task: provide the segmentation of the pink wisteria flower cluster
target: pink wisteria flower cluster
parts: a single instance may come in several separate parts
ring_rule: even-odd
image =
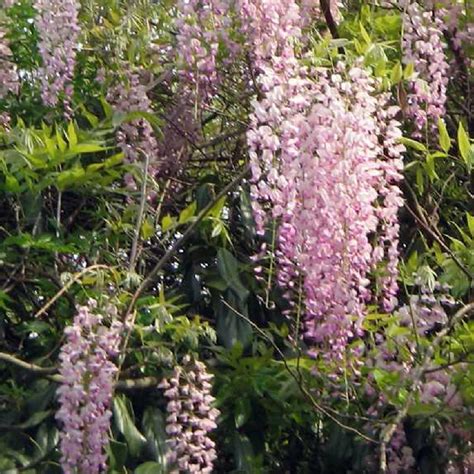
[[[38,46],[42,61],[42,65],[38,71],[38,78],[40,83],[42,99],[45,105],[53,107],[62,101],[66,115],[71,115],[70,104],[73,92],[72,82],[74,74],[80,29],[78,21],[78,14],[81,4],[76,0],[35,0],[34,5],[37,11],[35,25],[39,33],[40,41]]]
[[[401,176],[403,146],[394,143],[402,135],[398,123],[392,118],[397,108],[390,108],[386,96],[377,94],[377,84],[363,68],[356,66],[349,68],[340,63],[333,74],[318,70],[313,93],[313,104],[305,117],[299,117],[298,124],[300,141],[298,159],[301,171],[294,181],[295,193],[293,213],[282,216],[283,224],[288,230],[280,236],[281,259],[289,270],[280,273],[279,280],[284,284],[294,281],[291,262],[304,280],[306,337],[324,348],[329,357],[341,357],[349,339],[361,333],[361,324],[366,312],[365,305],[373,296],[369,290],[370,274],[386,256],[388,263],[383,280],[383,303],[388,310],[393,308],[397,289],[398,235],[397,213],[402,201],[398,186]],[[386,132],[386,145],[390,146],[389,152],[382,146],[381,132]],[[379,230],[381,241],[372,241]],[[379,109],[387,110],[385,116],[380,117]]]
[[[215,400],[211,394],[213,374],[208,373],[205,364],[185,355],[180,366],[176,366],[171,377],[162,381],[159,387],[165,390],[164,395],[168,399],[167,410],[168,415],[166,429],[168,436],[169,451],[168,460],[172,466],[172,473],[211,473],[213,469],[213,463],[216,458],[215,443],[210,437],[210,433],[217,427],[216,420],[220,412],[212,406]]]
[[[65,474],[95,474],[105,470],[107,457],[104,450],[108,442],[108,431],[110,427],[111,412],[110,407],[113,391],[114,378],[118,370],[113,360],[118,354],[123,324],[117,320],[117,311],[113,306],[106,309],[112,322],[110,326],[104,325],[104,317],[97,311],[95,300],[89,300],[87,306],[79,306],[72,325],[65,329],[66,341],[60,351],[60,373],[64,379],[57,392],[60,406],[55,418],[62,424],[61,438],[61,465]]]
[[[0,100],[5,98],[10,93],[17,94],[19,90],[19,78],[17,68],[14,62],[10,60],[12,54],[7,40],[5,37],[5,32],[0,28]],[[10,115],[6,112],[0,112],[0,127],[8,127],[10,123]]]
[[[144,118],[140,118],[130,121],[125,121],[120,127],[116,135],[117,144],[124,153],[127,163],[144,163],[146,155],[149,160],[148,174],[153,175],[160,169],[158,145],[153,128],[149,122]],[[124,65],[124,77],[108,89],[107,96],[108,102],[113,105],[116,111],[125,114],[136,112],[140,112],[153,113],[150,97],[148,97],[146,85],[141,82],[139,71],[133,71],[129,65]],[[131,174],[127,174],[125,178],[127,186],[131,189],[136,189],[135,179]]]
[[[0,99],[2,99],[9,93],[17,94],[19,89],[19,80],[17,68],[14,62],[10,60],[12,54],[7,40],[5,37],[5,31],[0,29]]]
[[[412,376],[414,368],[419,364],[419,349],[416,337],[425,336],[429,333],[435,333],[446,326],[449,322],[447,310],[455,305],[455,301],[451,297],[446,286],[435,281],[433,289],[422,283],[420,278],[416,276],[415,281],[418,287],[418,294],[411,295],[407,304],[400,307],[394,314],[403,330],[388,337],[378,333],[375,338],[376,343],[372,359],[368,359],[367,366],[386,374],[398,375],[399,383],[393,390],[392,397],[397,397],[402,383],[416,394],[417,402],[433,406],[448,407],[452,411],[464,413],[467,418],[472,417],[472,410],[465,408],[455,380],[455,374],[468,370],[462,363],[451,366],[438,366],[434,360],[431,366],[425,369],[421,383],[413,384]],[[413,452],[406,438],[404,427],[402,423],[397,428],[387,449],[387,457],[388,473],[408,472],[415,464]],[[371,375],[366,382],[366,395],[371,402],[366,415],[376,418],[382,417],[387,411],[392,409],[392,404],[387,395],[377,390],[377,383]],[[444,437],[460,437],[468,448],[473,442],[471,431],[461,426],[454,426],[449,424],[444,427],[444,432],[438,439],[440,449],[448,449],[449,444]],[[469,465],[469,448],[463,453],[451,453],[448,457],[453,459],[457,457],[460,465]],[[403,350],[403,356],[399,353]]]
[[[219,48],[225,46],[228,55],[232,57],[237,49],[237,43],[230,39],[229,32],[232,21],[231,10],[231,3],[227,0],[178,0],[177,5],[178,16],[175,23],[177,32],[176,52],[181,75],[183,80],[192,86],[194,99],[206,101],[216,92],[216,87],[219,81],[219,73],[217,68]]]
[[[332,74],[324,69],[309,70],[300,65],[293,48],[301,33],[301,20],[298,4],[291,2],[268,2],[262,1],[248,2],[249,29],[255,32],[254,61],[262,98],[254,101],[248,140],[253,179],[252,191],[255,217],[259,232],[263,233],[269,217],[279,223],[276,256],[279,264],[278,280],[292,302],[295,290],[304,292],[305,337],[317,346],[314,353],[323,348],[327,358],[340,358],[349,339],[360,333],[361,322],[365,314],[365,303],[371,299],[369,275],[386,256],[389,262],[381,279],[384,307],[393,309],[397,290],[398,234],[397,213],[402,201],[398,184],[401,178],[403,146],[397,142],[401,136],[400,123],[394,120],[399,108],[390,105],[388,95],[378,93],[378,83],[360,66],[348,67],[340,63]],[[372,238],[378,233],[378,241]]]
[[[449,66],[447,62],[445,51],[446,46],[443,37],[443,21],[439,14],[435,14],[431,11],[426,11],[418,3],[414,2],[408,5],[403,16],[404,33],[402,42],[403,52],[403,60],[405,64],[413,64],[415,73],[410,81],[410,88],[407,98],[408,104],[406,112],[413,122],[415,137],[423,137],[437,127],[438,120],[445,112],[446,95]]]

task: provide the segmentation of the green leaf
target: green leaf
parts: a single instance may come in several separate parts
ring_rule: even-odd
[[[142,420],[142,430],[147,440],[147,449],[154,460],[158,462],[163,468],[166,467],[166,455],[168,450],[167,441],[167,435],[165,429],[166,421],[162,412],[157,408],[149,405],[144,412]]]
[[[162,464],[155,462],[145,462],[139,466],[134,470],[134,474],[163,474],[166,472]]]
[[[244,397],[241,397],[237,399],[234,410],[234,415],[235,425],[237,429],[241,428],[250,418],[251,414],[251,407],[250,403],[248,399]]]
[[[93,143],[80,143],[70,147],[70,152],[74,154],[81,154],[94,153],[107,150],[107,148],[101,145]]]
[[[378,386],[382,389],[388,386],[392,386],[396,384],[400,377],[398,373],[394,372],[390,372],[380,369],[374,369],[372,373],[375,380]]]
[[[426,152],[427,150],[426,146],[423,144],[415,140],[409,138],[403,137],[399,139],[401,143],[409,147],[418,151]]]
[[[66,150],[67,146],[67,145],[64,139],[63,138],[62,134],[57,128],[56,130],[56,140],[59,148],[61,152],[64,152]]]
[[[5,191],[15,193],[20,191],[21,187],[18,181],[15,176],[11,175],[6,175],[5,178]]]
[[[130,403],[125,396],[119,395],[114,398],[113,407],[114,420],[117,428],[124,437],[127,443],[132,456],[138,456],[146,444],[146,439],[140,432],[135,425],[131,412],[131,407]]]
[[[190,205],[180,212],[178,224],[184,224],[188,222],[191,218],[195,216],[197,205],[196,201],[193,201]]]
[[[409,408],[408,413],[411,416],[431,416],[438,412],[439,412],[439,408],[440,407],[435,404],[418,403],[414,404]]]
[[[467,223],[469,231],[472,237],[474,238],[474,216],[469,213],[466,213]]]
[[[234,447],[233,452],[238,472],[257,474],[259,474],[262,472],[261,467],[257,465],[251,441],[247,436],[236,431],[234,437]]]
[[[97,127],[99,123],[99,119],[94,115],[86,109],[86,107],[82,104],[81,103],[80,108],[81,114],[88,120],[91,126],[95,128]]]
[[[216,203],[209,211],[207,214],[208,217],[213,217],[217,218],[220,217],[221,213],[227,199],[227,196],[222,196]]]
[[[422,170],[419,166],[416,171],[416,183],[420,194],[423,194],[424,190],[424,179]]]
[[[104,163],[105,168],[109,168],[117,165],[118,164],[122,163],[124,158],[124,154],[125,153],[122,152],[115,154],[105,160]]]
[[[442,150],[446,153],[448,152],[451,147],[451,141],[444,121],[440,118],[438,120],[439,140],[439,144]]]
[[[10,309],[8,307],[8,303],[13,303],[14,301],[5,291],[1,290],[0,291],[0,309],[6,310]]]
[[[224,294],[224,299],[227,303],[221,300],[216,304],[215,309],[217,322],[216,326],[218,338],[225,347],[232,348],[236,343],[240,343],[243,347],[247,347],[250,343],[252,339],[252,329],[250,325],[240,314],[249,320],[247,304],[243,304],[242,300],[231,290],[227,290]]]
[[[219,273],[227,284],[230,289],[231,287],[244,302],[247,299],[250,291],[242,285],[239,273],[239,262],[227,249],[219,248],[217,254],[217,265]]]
[[[72,187],[77,184],[79,180],[85,176],[85,170],[79,166],[74,167],[74,168],[60,172],[57,177],[57,185],[60,190],[63,190],[69,187]]]
[[[164,216],[161,222],[161,227],[163,232],[165,232],[174,226],[176,222],[176,219],[168,214]]]
[[[370,37],[370,36],[361,22],[359,22],[360,29],[361,35],[364,40],[367,44],[370,44],[372,41]]]
[[[107,452],[109,459],[110,468],[123,473],[123,468],[127,459],[128,449],[126,444],[115,440],[110,440],[109,444],[107,448]]]
[[[68,125],[67,134],[68,140],[70,147],[74,147],[78,142],[77,135],[75,129],[74,124],[71,120]]]
[[[112,118],[113,114],[113,109],[111,106],[104,97],[101,97],[100,100],[106,118]]]
[[[15,425],[15,429],[16,428],[23,430],[33,427],[38,425],[48,417],[51,415],[52,411],[50,410],[45,410],[47,411],[42,411],[36,412],[27,420],[21,424]]]
[[[469,137],[464,128],[461,121],[459,124],[457,135],[458,143],[459,150],[464,161],[468,167],[468,169],[471,169],[472,164],[471,162],[473,158],[472,156],[473,152],[472,153]]]
[[[153,224],[151,220],[149,219],[145,219],[141,227],[141,235],[144,240],[146,240],[153,236],[155,232],[155,229]]]
[[[391,71],[391,80],[392,84],[396,84],[400,82],[403,76],[403,71],[400,62],[397,62]]]
[[[435,165],[435,159],[433,155],[429,154],[427,154],[426,159],[426,171],[429,178],[432,183],[436,180],[434,179],[439,179],[439,178],[436,172]]]
[[[225,227],[223,223],[219,220],[218,219],[213,221],[213,226],[211,234],[211,238],[214,238],[218,236],[223,232],[225,231]]]
[[[414,72],[414,64],[412,63],[410,63],[406,65],[403,75],[404,79],[408,80],[409,79],[411,78]]]

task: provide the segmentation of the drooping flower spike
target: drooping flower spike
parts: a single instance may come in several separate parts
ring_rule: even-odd
[[[61,424],[60,444],[61,448],[61,465],[65,474],[96,474],[105,470],[107,457],[105,451],[108,441],[108,433],[112,414],[110,408],[113,391],[113,382],[118,369],[113,360],[118,354],[123,324],[117,320],[116,308],[108,308],[109,315],[113,320],[110,326],[103,325],[103,317],[96,309],[96,301],[90,300],[87,305],[78,308],[73,324],[65,329],[66,342],[62,347],[60,353],[60,373],[64,380],[57,391],[60,407],[56,414],[56,418]]]

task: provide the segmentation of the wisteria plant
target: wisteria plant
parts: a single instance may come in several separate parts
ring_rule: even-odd
[[[336,1],[331,0],[0,0],[0,472],[33,474],[298,473],[469,474],[474,471],[474,226],[473,13],[463,0]]]

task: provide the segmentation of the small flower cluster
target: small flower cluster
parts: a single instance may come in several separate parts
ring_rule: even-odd
[[[0,99],[5,98],[9,93],[18,94],[19,88],[19,79],[16,66],[14,62],[10,60],[12,54],[5,36],[5,32],[0,29]],[[10,115],[6,112],[2,112],[0,115],[0,127],[5,128],[9,127],[11,119]]]
[[[97,313],[95,300],[89,300],[88,306],[79,307],[72,325],[65,329],[66,343],[62,346],[60,354],[60,373],[64,379],[58,390],[60,408],[55,417],[62,423],[61,442],[61,464],[65,474],[96,474],[106,469],[106,455],[104,450],[107,445],[111,414],[110,405],[112,397],[114,377],[118,369],[111,359],[118,354],[121,339],[122,325],[117,319],[117,313],[114,307],[107,309],[113,321],[109,328],[103,324],[103,316]]]
[[[390,474],[398,474],[402,472],[411,472],[410,468],[414,468],[416,461],[414,457],[412,448],[408,446],[405,433],[403,426],[398,426],[387,449],[387,472]]]
[[[213,468],[213,462],[216,458],[215,444],[209,436],[210,432],[216,428],[216,420],[219,414],[218,410],[212,407],[215,400],[211,393],[212,386],[210,382],[213,376],[207,372],[206,365],[185,355],[180,366],[176,366],[171,377],[162,381],[159,387],[165,390],[164,395],[168,400],[167,409],[168,413],[166,431],[169,436],[169,461],[174,467],[173,473],[211,473]]]
[[[10,58],[12,54],[5,36],[5,32],[0,29],[0,99],[2,99],[9,93],[17,94],[19,90],[19,79],[16,66]]]
[[[39,49],[42,59],[42,67],[38,70],[38,75],[41,86],[42,99],[45,105],[55,107],[62,98],[66,115],[70,115],[72,111],[70,105],[73,92],[72,82],[73,78],[80,30],[78,22],[78,12],[81,4],[76,0],[35,0],[34,5],[38,13],[35,22],[40,38]]]
[[[143,118],[124,123],[120,127],[116,135],[117,143],[124,153],[127,163],[144,162],[144,155],[147,155],[150,163],[148,171],[150,175],[156,174],[160,167],[158,145],[153,129],[149,122]],[[119,82],[108,89],[107,101],[112,104],[117,111],[122,113],[141,112],[152,113],[151,101],[147,94],[147,90],[145,85],[141,83],[139,73],[131,70],[129,66],[124,66],[125,76],[123,82]],[[128,186],[132,189],[136,188],[135,182],[133,176],[127,175],[125,179]]]
[[[230,40],[228,33],[231,19],[230,10],[230,3],[226,0],[178,0],[177,4],[178,16],[176,20],[177,40],[177,55],[183,80],[192,85],[195,98],[201,99],[205,101],[213,95],[219,79],[217,64],[218,54],[220,43],[225,44],[229,55],[233,57],[237,47],[236,43]]]
[[[158,148],[159,155],[163,158],[158,171],[159,175],[164,177],[173,176],[179,173],[190,155],[190,143],[197,143],[201,135],[190,100],[185,91],[177,100],[166,112],[167,119],[162,130],[162,140],[159,141]],[[178,183],[172,183],[174,187]]]
[[[404,25],[403,48],[403,60],[405,64],[413,64],[415,73],[413,79],[410,80],[410,90],[407,97],[408,105],[406,111],[407,115],[413,120],[414,128],[414,136],[418,137],[423,136],[427,128],[436,129],[438,120],[445,113],[446,94],[449,66],[446,59],[443,35],[443,19],[429,11],[424,11],[418,3],[414,2],[409,4],[403,17]]]

